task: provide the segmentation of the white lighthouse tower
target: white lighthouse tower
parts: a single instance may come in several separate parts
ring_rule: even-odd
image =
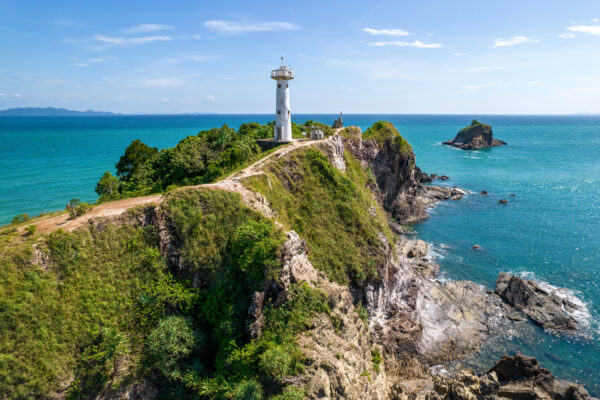
[[[281,58],[281,66],[277,69],[271,71],[271,78],[275,80],[277,84],[276,93],[276,114],[274,138],[275,141],[292,141],[291,113],[290,109],[289,92],[289,81],[294,79],[293,69],[289,68],[283,64],[283,55]]]

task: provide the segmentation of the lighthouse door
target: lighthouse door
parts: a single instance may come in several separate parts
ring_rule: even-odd
[[[275,129],[276,131],[275,140],[279,141],[280,140],[282,139],[283,127],[276,127]]]

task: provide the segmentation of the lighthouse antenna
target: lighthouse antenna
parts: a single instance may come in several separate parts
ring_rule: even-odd
[[[283,67],[284,63],[284,57],[285,56],[281,55],[281,64]]]

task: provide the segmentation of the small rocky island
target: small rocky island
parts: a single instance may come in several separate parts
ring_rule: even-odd
[[[483,124],[474,119],[470,125],[460,130],[454,139],[441,143],[445,145],[450,145],[465,150],[473,150],[485,148],[502,146],[508,144],[501,140],[493,138],[492,127],[489,125]]]

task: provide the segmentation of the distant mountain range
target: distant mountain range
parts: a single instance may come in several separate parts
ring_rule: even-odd
[[[45,107],[47,108],[33,107],[27,107],[25,108],[13,108],[5,110],[0,110],[0,116],[13,116],[36,117],[68,116],[109,116],[120,115],[114,113],[91,110],[83,111],[68,110],[63,108]]]

